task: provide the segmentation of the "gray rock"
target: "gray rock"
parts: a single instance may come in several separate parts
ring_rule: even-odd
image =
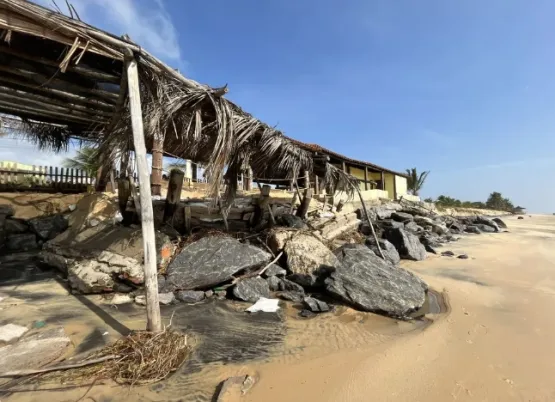
[[[190,290],[186,291],[180,291],[176,292],[176,299],[183,302],[188,303],[194,303],[202,301],[205,297],[205,292],[203,291],[199,291]]]
[[[300,285],[290,280],[286,279],[282,279],[279,286],[279,290],[282,291],[290,291],[299,293],[304,294],[304,288]]]
[[[404,223],[402,222],[391,220],[383,220],[383,221],[376,222],[378,226],[384,229],[397,228],[404,228]]]
[[[517,219],[520,220],[525,218],[522,216],[518,216]]]
[[[174,302],[175,301],[175,297],[173,293],[169,292],[170,293],[160,293],[158,294],[159,300],[159,304],[164,305],[168,305]],[[135,302],[140,305],[146,305],[146,295],[139,295],[135,297]]]
[[[272,277],[268,277],[266,280],[268,284],[270,291],[277,291],[280,289],[280,285],[282,280],[276,276],[270,276]]]
[[[404,222],[409,221],[414,219],[414,216],[408,213],[402,212],[394,212],[393,214],[392,212],[391,218],[396,221]]]
[[[7,249],[11,251],[23,251],[30,250],[38,248],[37,240],[35,234],[29,233],[23,234],[14,234],[7,236],[6,245]]]
[[[284,248],[287,259],[287,265],[289,270],[292,274],[287,278],[304,286],[318,286],[323,285],[323,281],[335,268],[338,263],[336,256],[320,241],[313,236],[304,233],[300,233],[288,241]]]
[[[395,247],[392,243],[385,239],[378,239],[379,244],[382,251],[384,255],[385,259],[394,265],[397,265],[400,261],[400,255]],[[380,257],[379,250],[373,237],[369,237],[366,241],[366,245],[378,256]]]
[[[414,221],[419,225],[423,226],[428,225],[433,225],[434,221],[430,218],[418,215],[415,215],[414,217]]]
[[[437,250],[429,244],[424,244],[424,246],[427,252],[434,253],[432,254],[437,254]]]
[[[467,225],[465,229],[465,232],[468,233],[481,234],[482,232],[479,228],[478,226],[474,225]]]
[[[304,297],[304,293],[300,293],[291,291],[285,291],[283,292],[277,292],[276,296],[282,299],[294,302],[300,302],[302,301]]]
[[[214,292],[214,293],[217,299],[221,300],[225,299],[227,295],[227,291],[225,290],[218,290]]]
[[[229,402],[238,400],[243,398],[243,396],[253,387],[257,380],[253,377],[248,375],[243,376],[231,377],[222,382],[219,387],[219,391],[216,398],[215,397],[215,402]]]
[[[494,232],[500,232],[500,229],[496,222],[489,218],[482,216],[477,216],[474,221],[480,228],[484,226],[488,226],[494,229]],[[485,232],[491,232],[487,230],[486,230],[482,230]]]
[[[441,256],[452,257],[455,255],[453,251],[448,250],[443,252],[442,251]]]
[[[387,314],[396,317],[405,317],[412,312],[422,307],[425,301],[426,284],[411,272],[392,265],[378,257],[366,247],[361,245],[346,245],[339,249],[341,265],[326,281],[326,290],[335,297],[360,310]]]
[[[270,294],[269,284],[263,278],[259,277],[254,277],[252,278],[248,278],[241,281],[236,284],[233,289],[233,295],[237,298],[241,300],[250,302],[254,303],[261,297],[269,298]]]
[[[495,228],[489,225],[483,224],[477,224],[476,226],[478,227],[480,231],[487,233],[494,233],[499,231],[495,229]]]
[[[316,316],[316,313],[314,313],[311,311],[307,309],[303,309],[299,314],[300,317],[307,318],[312,318]]]
[[[315,313],[324,312],[328,312],[330,309],[327,303],[312,297],[305,297],[303,300],[304,304],[308,307],[309,310]]]
[[[407,221],[404,226],[405,229],[410,232],[415,234],[423,231],[424,229],[415,222],[413,221]]]
[[[382,206],[376,206],[378,207],[373,207],[370,209],[370,213],[375,215],[379,220],[387,219],[391,218],[391,216],[395,211],[391,209],[388,209]]]
[[[494,218],[491,220],[497,224],[499,228],[506,229],[508,228],[505,222],[499,218]]]
[[[469,258],[468,255],[464,254],[459,255],[457,258],[460,259],[467,259]]]
[[[5,217],[9,217],[14,215],[15,212],[13,206],[8,204],[0,204],[0,215],[4,215]]]
[[[205,298],[209,298],[213,296],[214,295],[214,291],[212,290],[208,290],[204,292],[205,294]]]
[[[421,243],[418,237],[400,228],[398,229],[389,229],[384,233],[384,237],[392,243],[398,251],[401,258],[413,260],[424,260],[427,256],[425,247]]]
[[[306,223],[301,218],[294,215],[288,214],[282,214],[284,215],[280,215],[277,219],[277,223],[281,226],[293,228],[298,229],[306,229],[307,227]]]
[[[264,273],[263,275],[266,279],[267,278],[274,276],[284,277],[287,273],[287,271],[283,268],[276,264],[272,264]]]
[[[7,234],[20,234],[29,231],[29,227],[24,221],[15,219],[7,219],[4,225],[4,229]]]
[[[66,218],[60,215],[54,215],[52,216],[35,218],[28,221],[30,227],[32,231],[38,235],[42,240],[48,240],[52,239],[61,233],[65,231],[68,227],[68,222]]]
[[[260,267],[268,262],[271,257],[269,253],[249,244],[244,244],[230,237],[219,236],[215,237],[205,237],[187,246],[167,267],[166,289],[173,290],[207,289],[231,279],[233,275],[241,271],[249,271]]]

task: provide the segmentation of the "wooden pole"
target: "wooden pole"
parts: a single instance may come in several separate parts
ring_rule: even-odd
[[[320,193],[319,183],[319,179],[318,175],[314,174],[314,191],[316,195],[319,195]]]
[[[369,190],[368,173],[368,169],[369,168],[365,167],[364,175],[365,185],[365,190],[367,191]]]
[[[304,194],[299,207],[296,214],[299,217],[303,219],[305,218],[309,208],[313,193],[313,189],[307,188],[309,189],[305,189]]]
[[[165,223],[169,221],[174,216],[177,205],[181,198],[181,193],[183,184],[184,174],[183,170],[177,169],[172,169],[170,173],[168,188],[164,212],[163,222]]]
[[[128,180],[121,177],[118,181],[118,201],[120,213],[124,216],[131,193],[131,188],[130,184]]]
[[[383,170],[381,173],[381,188],[382,186],[381,190],[386,190],[385,185],[385,176]]]
[[[191,207],[188,205],[187,204],[184,208],[184,219],[185,233],[190,236],[192,228],[191,225]]]
[[[255,207],[253,222],[255,226],[260,224],[263,219],[264,212],[267,208],[269,204],[270,198],[271,187],[268,185],[261,186],[259,182],[257,182],[260,190],[260,197]]]
[[[152,178],[151,189],[152,195],[161,195],[162,180],[163,162],[163,158],[164,134],[158,134],[154,136],[152,151]]]
[[[136,159],[138,168],[141,205],[141,217],[144,254],[144,268],[147,306],[147,331],[162,332],[162,326],[159,303],[157,273],[155,237],[153,213],[148,166],[146,156],[146,149],[144,135],[137,63],[133,57],[126,57],[126,65],[128,84],[133,139]]]

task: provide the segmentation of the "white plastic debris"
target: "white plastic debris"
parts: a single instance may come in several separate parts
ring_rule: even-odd
[[[123,217],[119,210],[114,215],[113,219],[114,223],[121,223],[123,221]]]
[[[76,205],[74,204],[72,204],[68,206],[68,208],[71,212],[75,211],[76,207]]]
[[[25,333],[28,331],[28,328],[21,326],[13,324],[8,324],[0,327],[0,341],[7,342],[18,339]]]
[[[155,201],[159,201],[161,200],[161,196],[157,195],[155,195],[151,196],[152,200]]]
[[[262,297],[258,299],[258,300],[255,304],[246,309],[245,311],[250,312],[252,313],[261,311],[266,312],[276,312],[279,308],[278,304],[280,300],[276,299],[270,299]]]

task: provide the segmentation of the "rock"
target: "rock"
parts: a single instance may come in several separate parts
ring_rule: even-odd
[[[214,295],[214,291],[212,290],[208,290],[204,292],[205,294],[205,298],[209,298],[213,296]]]
[[[242,280],[235,285],[233,289],[233,295],[237,298],[241,300],[250,302],[254,303],[261,297],[269,298],[270,294],[269,284],[263,278],[259,277],[254,277],[252,278],[247,278]]]
[[[378,221],[377,224],[380,227],[385,229],[394,228],[404,228],[404,223],[402,222],[391,220],[381,220],[383,221]]]
[[[477,226],[481,232],[490,233],[494,233],[498,231],[493,227],[489,225],[483,224],[479,224],[475,226]]]
[[[408,221],[404,224],[404,228],[410,232],[415,234],[420,232],[424,230],[424,229],[415,222],[413,221]]]
[[[306,223],[301,218],[294,215],[288,214],[284,214],[277,217],[277,221],[278,225],[291,228],[300,229],[306,229],[307,227]]]
[[[330,309],[327,303],[324,302],[312,297],[306,297],[303,299],[303,303],[307,306],[309,310],[315,313],[326,312],[328,312]]]
[[[304,293],[300,293],[291,291],[286,291],[282,292],[277,292],[276,296],[281,298],[282,299],[294,302],[300,302],[302,301],[304,297]]]
[[[418,237],[399,228],[400,229],[389,229],[384,233],[384,237],[392,243],[398,251],[401,258],[413,260],[424,260],[427,256],[425,247],[420,242]]]
[[[11,251],[25,251],[34,249],[38,248],[37,240],[35,234],[29,233],[23,234],[14,234],[7,236],[6,245],[7,249]]]
[[[222,300],[226,298],[227,296],[227,291],[225,290],[216,290],[218,291],[214,291],[214,293],[217,299]]]
[[[277,254],[283,250],[287,242],[299,232],[295,230],[285,229],[279,229],[271,232],[271,233],[268,239],[268,245],[273,253]]]
[[[437,254],[437,250],[429,244],[425,244],[423,243],[426,250],[428,252],[435,254]]]
[[[508,228],[505,222],[499,218],[492,218],[492,221],[496,223],[497,224],[499,228],[506,229]]]
[[[469,258],[468,255],[464,254],[459,255],[457,258],[460,259],[467,259]]]
[[[519,216],[516,218],[520,220],[523,219],[525,218],[522,216]]]
[[[217,397],[212,399],[218,402],[232,402],[237,401],[243,397],[252,387],[256,383],[256,379],[254,377],[247,375],[243,376],[231,377],[227,379],[222,383],[219,391]]]
[[[48,240],[52,239],[61,233],[65,231],[68,227],[68,220],[61,215],[54,215],[52,216],[35,218],[28,221],[30,227],[32,231],[38,235],[42,240]]]
[[[279,290],[282,291],[290,291],[299,293],[304,294],[304,288],[300,285],[294,282],[287,279],[282,279],[279,286]]]
[[[266,279],[267,278],[274,276],[284,277],[287,273],[287,271],[278,265],[276,264],[271,264],[269,268],[264,271],[263,275]]]
[[[168,305],[175,301],[175,297],[173,293],[159,293],[159,304],[164,305]],[[135,302],[140,305],[146,305],[146,295],[139,295],[135,297]]]
[[[209,288],[231,279],[233,275],[241,271],[250,271],[260,267],[267,263],[271,257],[269,253],[249,244],[244,244],[232,238],[224,236],[214,236],[203,238],[187,246],[167,267],[166,290],[180,290],[203,289]]]
[[[402,212],[394,212],[393,214],[392,212],[391,218],[396,221],[403,222],[410,221],[414,219],[414,216],[408,213]]]
[[[467,225],[465,229],[465,232],[468,233],[480,234],[483,232],[477,227],[479,226],[471,225]]]
[[[434,221],[430,218],[418,215],[415,215],[414,217],[414,221],[419,225],[423,226],[428,225],[433,225]]]
[[[299,314],[300,317],[307,318],[312,318],[316,316],[316,314],[311,311],[307,309],[303,309]]]
[[[385,239],[378,239],[379,244],[382,251],[384,255],[385,259],[394,265],[397,265],[400,261],[400,257],[398,251],[392,243]],[[373,237],[369,237],[366,241],[366,246],[370,248],[377,256],[380,256],[379,250]]]
[[[159,292],[165,292],[166,290],[165,285],[166,287],[166,277],[163,275],[158,275],[157,278],[158,284],[158,288]]]
[[[284,250],[287,258],[287,265],[289,270],[292,274],[287,278],[304,286],[319,286],[323,284],[323,280],[333,271],[338,263],[336,256],[321,242],[313,236],[304,233],[300,233],[286,243]]]
[[[25,233],[29,231],[29,227],[24,221],[15,219],[7,219],[4,225],[4,229],[7,234],[18,234]]]
[[[72,204],[68,206],[69,211],[71,212],[75,211],[76,207],[77,208],[76,204]]]
[[[448,250],[443,252],[442,251],[441,256],[449,257],[453,257],[455,255],[453,251]]]
[[[345,245],[337,251],[341,264],[338,268],[326,281],[326,291],[335,297],[360,310],[387,314],[396,317],[405,317],[412,312],[420,308],[424,304],[427,285],[411,272],[392,265],[378,257],[366,247],[361,245]]]
[[[281,282],[282,280],[276,276],[272,276],[266,279],[266,280],[268,284],[270,291],[278,291],[280,288]]]
[[[54,361],[59,358],[64,354],[67,347],[71,344],[71,340],[66,335],[63,328],[53,328],[53,329],[41,331],[25,338],[14,344],[5,346],[0,349],[0,366],[3,372],[34,368],[40,368]]]
[[[88,226],[92,228],[97,227],[100,223],[101,222],[97,219],[93,219],[95,218],[88,220]]]
[[[202,301],[206,297],[204,291],[196,291],[190,290],[188,291],[178,291],[176,294],[176,299],[183,302],[188,303],[194,303]]]
[[[109,304],[112,305],[118,305],[125,304],[133,302],[133,298],[128,294],[124,294],[118,293],[116,295],[115,293],[111,299],[109,299]]]
[[[15,212],[13,206],[8,204],[0,204],[0,215],[2,215],[6,217],[7,218],[13,216]]]
[[[10,342],[18,339],[24,334],[28,331],[28,328],[10,323],[5,325],[0,326],[0,342]]]
[[[480,228],[483,227],[479,225],[483,225],[488,226],[494,229],[494,232],[500,232],[500,229],[496,222],[489,218],[482,216],[477,216],[474,221]],[[487,230],[482,230],[485,232],[490,232]]]

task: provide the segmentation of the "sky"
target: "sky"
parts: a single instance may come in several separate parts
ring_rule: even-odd
[[[460,1],[446,0],[345,0],[240,0],[71,0],[82,20],[119,35],[126,33],[135,41],[189,77],[214,87],[229,84],[229,98],[263,121],[302,141],[318,143],[345,155],[399,171],[414,167],[431,172],[420,196],[434,198],[442,194],[470,201],[484,201],[491,192],[497,191],[532,212],[555,213],[555,188],[552,177],[555,172],[555,24],[551,21],[555,11],[555,2],[548,0],[525,1],[517,0]],[[8,153],[21,154],[18,148],[6,148],[0,139],[0,160]],[[33,158],[32,151],[25,149],[25,158]],[[36,0],[42,4],[51,4],[51,0]]]

